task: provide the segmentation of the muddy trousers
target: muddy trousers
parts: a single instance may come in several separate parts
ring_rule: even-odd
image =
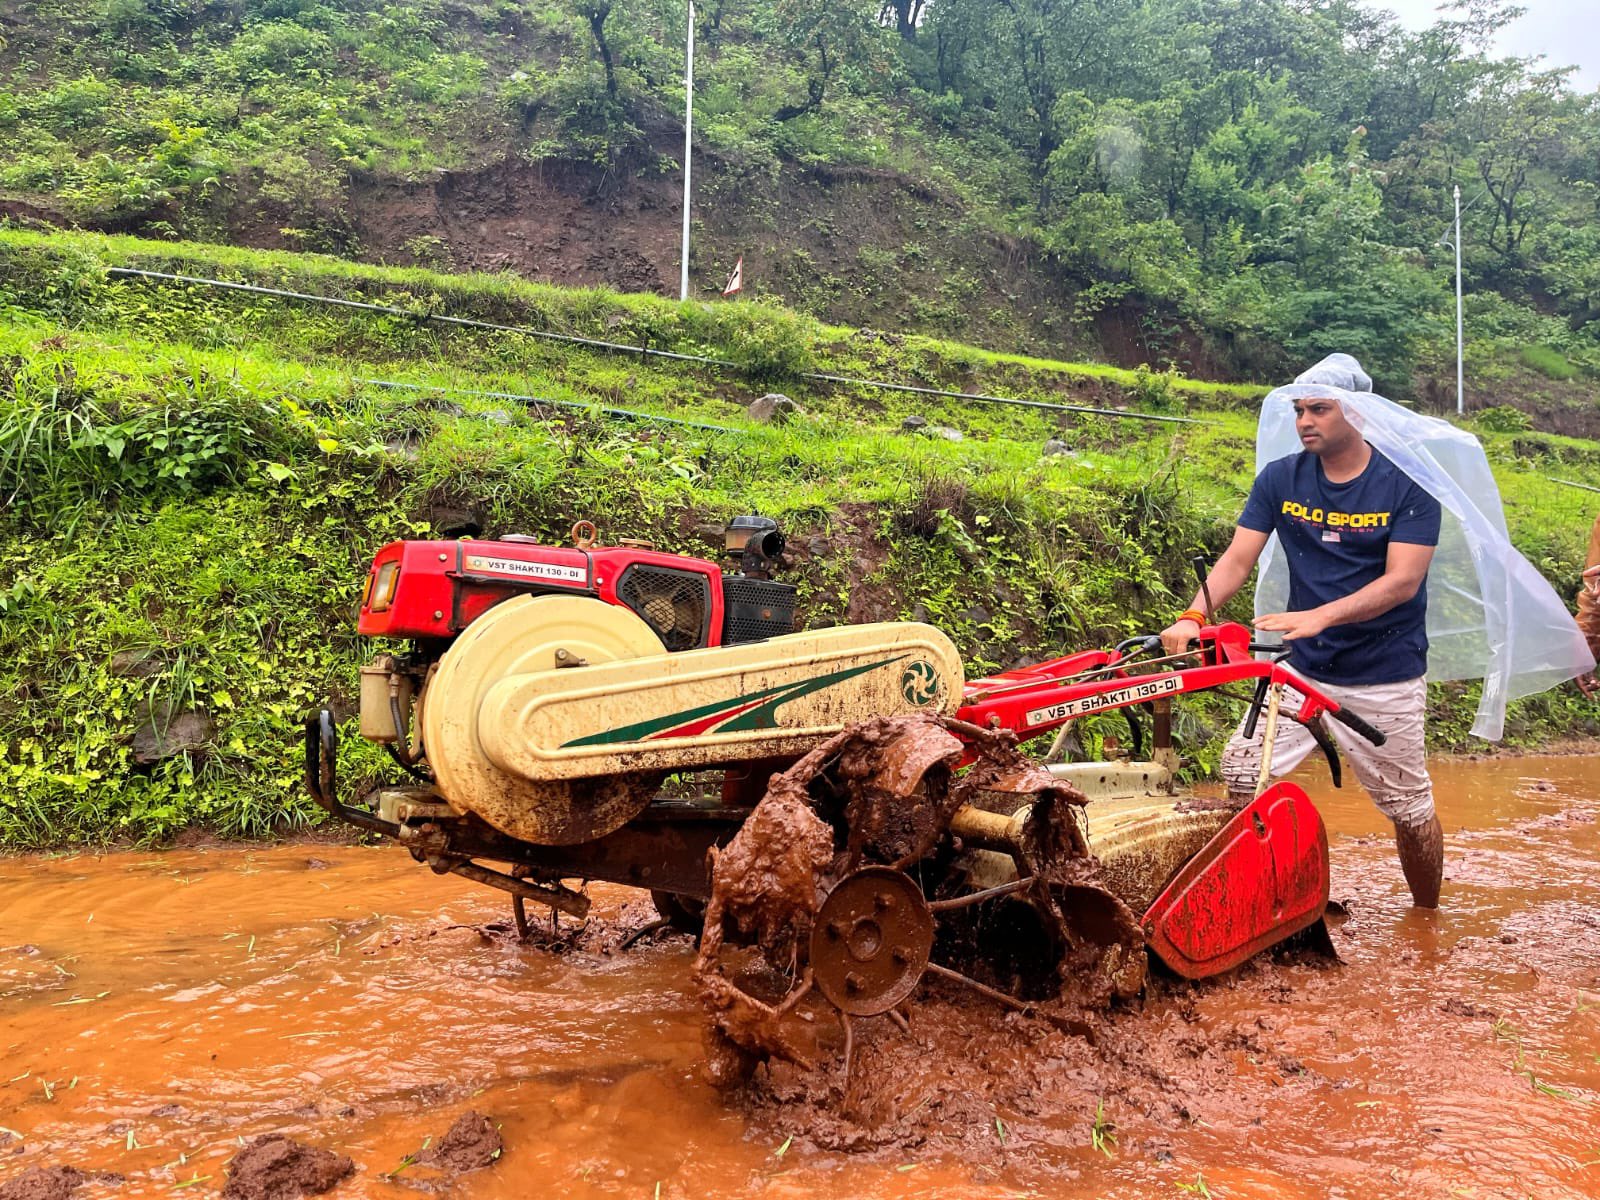
[[[1324,719],[1347,763],[1378,808],[1397,825],[1415,828],[1431,822],[1434,816],[1433,792],[1425,763],[1424,739],[1425,679],[1421,677],[1405,682],[1347,687],[1317,681],[1317,688],[1386,734],[1386,743],[1378,748],[1336,720]],[[1259,776],[1262,738],[1266,723],[1263,717],[1253,738],[1245,739],[1242,724],[1224,749],[1220,771],[1232,797],[1252,797]],[[1318,748],[1307,729],[1283,713],[1279,718],[1270,771],[1274,778],[1289,774]]]

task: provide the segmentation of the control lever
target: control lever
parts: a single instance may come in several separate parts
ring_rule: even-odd
[[[1337,788],[1342,787],[1342,776],[1341,763],[1337,748],[1320,715],[1305,726],[1323,752],[1330,768],[1333,786]]]
[[[1386,742],[1386,735],[1358,715],[1345,708],[1331,711],[1331,715],[1375,746],[1383,746]]]
[[[1213,624],[1215,619],[1214,614],[1214,609],[1208,583],[1209,569],[1208,561],[1204,555],[1198,555],[1191,561],[1198,580],[1203,603],[1207,624]]]
[[[1258,722],[1267,700],[1268,690],[1271,685],[1271,676],[1263,675],[1258,680],[1242,729],[1243,736],[1247,741],[1254,738]]]

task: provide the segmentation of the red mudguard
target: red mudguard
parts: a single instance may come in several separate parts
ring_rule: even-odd
[[[1148,944],[1171,969],[1185,978],[1202,978],[1228,970],[1319,920],[1325,911],[1329,893],[1328,842],[1322,819],[1304,791],[1292,782],[1275,783],[1236,816],[1173,878],[1142,919]]]

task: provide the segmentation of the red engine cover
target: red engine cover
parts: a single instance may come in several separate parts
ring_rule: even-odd
[[[1237,815],[1180,870],[1142,919],[1147,941],[1162,961],[1183,977],[1196,979],[1224,972],[1319,920],[1325,912],[1329,893],[1328,842],[1322,819],[1304,790],[1286,780],[1273,785]]]
[[[368,594],[359,613],[358,633],[370,637],[452,639],[487,609],[518,594],[559,593],[592,596],[607,603],[629,605],[619,590],[632,572],[643,571],[685,580],[704,613],[694,634],[693,645],[719,645],[721,640],[723,603],[720,568],[706,560],[631,547],[601,548],[550,547],[522,541],[461,541],[405,541],[391,543],[378,550],[369,572]],[[388,601],[371,593],[390,564],[397,564]]]

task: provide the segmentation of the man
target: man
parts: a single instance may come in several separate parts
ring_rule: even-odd
[[[1577,612],[1576,623],[1583,634],[1592,654],[1600,659],[1600,517],[1598,517],[1591,532],[1586,559],[1586,564],[1576,602]],[[1589,697],[1595,696],[1600,687],[1593,672],[1586,672],[1577,678],[1577,686]]]
[[[1330,726],[1362,786],[1393,824],[1402,869],[1416,906],[1437,908],[1443,873],[1442,830],[1435,814],[1423,743],[1427,641],[1425,578],[1439,537],[1441,505],[1364,440],[1335,398],[1306,394],[1293,399],[1295,425],[1303,450],[1268,464],[1257,476],[1232,540],[1190,608],[1161,635],[1167,653],[1182,653],[1199,630],[1204,590],[1221,606],[1245,584],[1273,532],[1278,534],[1289,572],[1289,610],[1257,617],[1257,630],[1282,634],[1291,667],[1387,735],[1384,747],[1374,747],[1336,722]],[[1231,795],[1248,800],[1260,774],[1260,726],[1254,739],[1237,732],[1224,751],[1221,770]],[[1279,724],[1270,770],[1284,775],[1303,762],[1316,745],[1304,727],[1287,720]]]

